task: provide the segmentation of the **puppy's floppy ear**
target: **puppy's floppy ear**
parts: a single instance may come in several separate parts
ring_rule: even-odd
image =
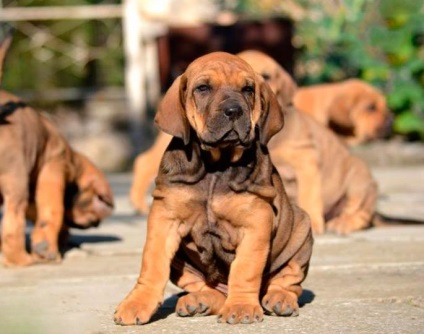
[[[113,193],[111,189],[110,185],[106,177],[102,171],[91,161],[84,155],[78,152],[74,151],[74,158],[78,163],[80,171],[80,174],[77,179],[78,188],[82,189],[91,188],[94,192],[101,200],[106,205],[113,209],[114,203]]]
[[[107,217],[112,214],[114,206],[113,194],[111,190],[109,185],[105,179],[100,178],[95,180],[92,185],[95,192],[96,196],[94,196],[92,200],[93,208],[98,216],[102,219]]]
[[[297,85],[291,76],[281,67],[278,68],[282,71],[280,71],[280,75],[278,78],[278,92],[277,97],[279,101],[282,106],[287,106],[292,104],[293,100],[293,98],[297,89]]]
[[[96,193],[102,202],[109,207],[112,208],[114,207],[114,200],[112,191],[110,186],[105,177],[98,177],[93,183],[93,188]]]
[[[338,125],[348,128],[353,126],[352,112],[357,104],[360,100],[363,93],[363,91],[358,79],[349,79],[339,85],[338,89],[334,93],[330,103],[327,111],[330,116],[332,122]]]
[[[155,123],[161,130],[175,137],[183,139],[185,145],[188,144],[190,137],[190,126],[185,111],[185,94],[187,82],[186,76],[183,74],[176,79],[168,90],[160,103],[155,116]]]
[[[271,138],[278,132],[283,128],[284,123],[284,119],[283,110],[278,101],[275,95],[269,86],[264,80],[260,80],[261,115],[259,120],[260,134],[260,144],[266,145]]]

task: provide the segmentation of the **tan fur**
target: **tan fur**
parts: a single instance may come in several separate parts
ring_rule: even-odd
[[[291,101],[297,87],[291,78],[273,59],[258,51],[246,51],[238,54],[251,65],[255,71],[267,78],[270,86],[277,95],[281,105],[285,106],[285,128],[272,139],[269,144],[270,153],[273,161],[283,179],[289,197],[307,211],[311,218],[313,232],[318,235],[326,230],[341,234],[349,233],[370,226],[374,212],[377,195],[377,186],[368,168],[362,160],[351,155],[343,143],[338,139],[334,133],[318,123],[306,114],[299,112],[291,106]],[[157,172],[161,157],[171,137],[161,131],[153,147],[148,151],[138,157],[134,170],[134,181],[132,185],[131,199],[134,205],[140,212],[147,213],[148,207],[146,200],[147,189]]]
[[[50,121],[25,104],[17,97],[4,91],[0,91],[0,204],[4,206],[1,234],[3,261],[6,266],[23,266],[42,261],[60,261],[58,245],[60,234],[66,233],[67,227],[63,222],[69,222],[80,228],[85,228],[98,225],[100,220],[110,215],[113,205],[112,193],[105,176],[87,158],[73,150]],[[31,238],[31,255],[25,251],[25,217],[31,218],[35,224]],[[0,54],[5,55],[7,46],[2,44]]]
[[[391,129],[393,118],[392,113],[388,110],[385,97],[380,91],[363,81],[358,79],[349,79],[339,83],[323,84],[299,88],[294,97],[294,103],[297,109],[308,114],[317,120],[321,124],[330,128],[349,144],[354,145],[373,140],[389,134]]]
[[[147,239],[143,252],[141,272],[135,287],[118,306],[114,318],[116,323],[122,325],[143,324],[148,322],[162,301],[165,286],[169,277],[177,285],[190,293],[178,300],[176,312],[181,316],[217,314],[219,322],[236,323],[262,322],[264,310],[275,315],[297,315],[299,306],[297,300],[302,291],[301,284],[306,276],[312,249],[312,236],[309,219],[303,211],[288,201],[281,179],[273,166],[266,147],[268,141],[283,127],[283,112],[275,96],[267,84],[241,58],[225,53],[213,53],[196,59],[169,89],[160,105],[155,119],[159,128],[173,136],[162,158],[153,196],[154,200],[148,219]],[[168,122],[172,116],[175,123]]]
[[[341,141],[329,130],[304,113],[299,112],[295,107],[289,107],[285,116],[286,125],[284,130],[277,134],[269,143],[270,154],[287,187],[289,197],[307,211],[311,218],[314,234],[322,233],[326,230],[340,234],[344,234],[368,227],[371,224],[377,198],[377,186],[366,164],[358,158],[353,156]],[[260,74],[268,78],[278,97],[280,104],[287,106],[291,105],[296,86],[292,79],[274,60],[262,53],[255,51],[246,51],[238,55],[244,59]]]

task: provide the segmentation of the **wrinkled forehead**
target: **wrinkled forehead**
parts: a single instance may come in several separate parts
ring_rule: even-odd
[[[275,76],[279,71],[280,73],[280,68],[279,64],[270,57],[262,53],[258,52],[243,52],[239,54],[241,58],[245,60],[252,67],[254,71],[262,75],[266,74],[266,75],[270,77]]]
[[[187,81],[188,87],[199,84],[208,84],[218,86],[224,85],[227,86],[239,86],[250,85],[254,86],[255,80],[255,73],[248,63],[236,57],[232,57],[228,59],[212,59],[205,61],[192,63],[186,70]]]
[[[267,74],[271,76],[278,72],[278,68],[277,64],[270,61],[266,58],[256,58],[258,59],[253,59],[250,61],[248,60],[252,67],[255,71],[261,74]]]

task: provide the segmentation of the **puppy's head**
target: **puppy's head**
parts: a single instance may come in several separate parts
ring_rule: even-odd
[[[182,139],[187,145],[193,133],[199,139],[202,149],[210,152],[214,160],[219,160],[222,150],[231,151],[231,161],[237,161],[245,150],[257,139],[265,145],[273,135],[283,127],[283,114],[276,98],[269,86],[245,61],[238,57],[224,52],[215,52],[199,58],[190,64],[185,72],[172,85],[162,100],[155,118],[155,122],[161,130]]]
[[[340,131],[343,135],[343,126],[347,125],[352,127],[353,134],[357,137],[360,142],[363,142],[383,137],[389,134],[392,127],[393,117],[392,113],[388,110],[385,97],[380,91],[368,84],[358,79],[350,79],[341,84],[339,93],[335,98],[330,113],[336,122],[335,127],[339,124],[342,126]]]
[[[296,84],[289,74],[273,59],[267,55],[259,51],[253,50],[247,50],[238,54],[236,54],[250,64],[254,71],[261,75],[268,84],[277,97],[279,102],[282,106],[286,106],[292,104],[293,97],[297,88]]]
[[[75,182],[67,185],[65,196],[65,221],[68,226],[83,229],[91,227],[97,227],[101,221],[112,213],[114,204],[113,199],[113,195],[109,184],[104,174],[96,167],[83,155],[75,152],[76,166],[77,171],[75,172],[77,176]]]

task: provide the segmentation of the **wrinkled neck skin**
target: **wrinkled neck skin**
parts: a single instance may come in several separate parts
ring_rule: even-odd
[[[173,138],[162,159],[158,177],[156,181],[157,186],[165,185],[168,186],[189,185],[207,182],[218,182],[221,186],[225,185],[232,191],[236,193],[245,192],[249,192],[255,194],[264,199],[271,202],[276,197],[276,192],[273,184],[272,177],[274,170],[267,147],[259,143],[259,141],[254,141],[250,147],[245,149],[240,159],[235,162],[231,162],[231,148],[222,148],[219,160],[215,161],[210,152],[201,149],[201,144],[196,136],[186,147],[180,138]]]

